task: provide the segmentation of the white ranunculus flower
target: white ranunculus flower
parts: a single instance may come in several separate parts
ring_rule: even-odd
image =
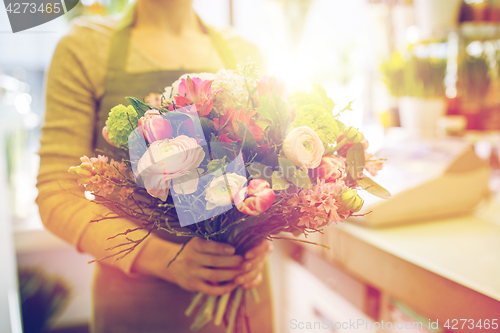
[[[206,208],[209,210],[213,209],[219,206],[227,206],[231,204],[235,195],[244,187],[247,181],[246,177],[244,177],[234,173],[228,173],[217,177],[212,180],[208,187],[206,191],[205,199],[207,200]]]
[[[324,147],[322,141],[314,130],[306,126],[302,126],[294,129],[288,133],[283,144],[283,150],[287,158],[294,162],[295,165],[299,167],[305,167],[311,169],[318,167],[320,165],[322,157],[324,153]]]
[[[137,176],[141,177],[148,192],[151,196],[159,198],[164,201],[167,199],[170,183],[172,179],[184,178],[175,182],[178,191],[182,193],[189,194],[195,191],[198,183],[197,173],[197,169],[205,157],[205,153],[202,147],[197,143],[196,139],[182,135],[172,139],[167,139],[154,141],[140,159],[137,165]],[[187,182],[183,187],[181,182]]]

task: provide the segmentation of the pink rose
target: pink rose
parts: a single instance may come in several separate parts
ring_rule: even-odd
[[[234,201],[236,206],[239,211],[247,215],[256,216],[264,212],[270,208],[274,202],[275,198],[275,194],[267,181],[260,179],[254,179],[249,182],[248,187],[242,189],[235,195]]]
[[[339,180],[345,180],[346,174],[346,169],[345,162],[341,159],[337,157],[331,156],[322,156],[321,162],[319,166],[315,171],[317,172],[317,176],[321,179],[327,182],[333,182]]]
[[[166,139],[153,142],[138,162],[137,171],[142,179],[149,194],[164,201],[167,199],[169,190],[170,180],[174,180],[174,190],[180,193],[189,194],[195,192],[198,184],[198,168],[205,157],[205,153],[202,147],[197,143],[196,139],[182,135],[172,139]]]
[[[158,110],[150,110],[145,113],[145,115],[139,119],[138,123],[138,127],[141,133],[146,140],[151,143],[158,140],[167,139],[172,137],[173,131],[172,127],[169,121],[162,116]]]

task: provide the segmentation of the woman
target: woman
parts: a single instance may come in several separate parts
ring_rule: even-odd
[[[92,204],[84,198],[73,177],[67,173],[68,166],[77,164],[81,155],[93,156],[95,148],[110,148],[100,134],[108,113],[113,106],[125,102],[124,96],[144,97],[153,92],[159,92],[183,74],[190,72],[213,72],[222,67],[234,69],[237,63],[245,64],[249,57],[258,62],[262,59],[255,47],[240,38],[223,36],[204,24],[197,16],[188,0],[139,0],[121,20],[101,19],[81,19],[75,23],[71,32],[61,40],[54,54],[47,79],[46,116],[40,152],[41,160],[38,182],[39,195],[37,199],[43,224],[55,234],[75,245],[78,251],[92,254],[97,260],[110,255],[106,249],[122,243],[123,239],[105,240],[110,236],[135,228],[137,224],[127,219],[117,219],[95,223],[88,222],[109,212],[103,207]],[[257,307],[249,302],[247,311],[251,319],[251,327],[254,332],[272,332],[269,287],[262,268],[270,248],[269,242],[265,241],[242,256],[234,255],[234,248],[224,244],[197,239],[190,241],[177,259],[167,268],[168,263],[179,250],[184,239],[155,234],[144,241],[130,254],[119,260],[110,258],[97,263],[93,291],[93,309],[92,328],[94,332],[188,332],[191,319],[184,316],[183,312],[191,300],[194,290],[213,295],[222,295],[241,285],[246,289],[258,286],[262,301]],[[223,328],[209,324],[203,332],[223,332]],[[135,240],[144,237],[145,231],[139,230],[129,236]],[[231,281],[222,287],[208,281]]]

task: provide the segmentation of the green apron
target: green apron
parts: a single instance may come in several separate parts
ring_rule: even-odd
[[[183,313],[191,301],[193,293],[186,291],[175,285],[156,278],[145,276],[130,276],[111,266],[97,263],[93,287],[93,309],[91,327],[93,333],[107,333],[122,332],[139,333],[168,332],[177,333],[190,332],[189,327],[193,319],[185,317]],[[202,72],[215,72],[215,69],[198,69],[160,70],[137,73],[126,73],[127,54],[129,50],[131,28],[134,18],[133,6],[127,13],[115,32],[111,40],[104,94],[99,104],[96,122],[94,148],[114,149],[102,138],[101,131],[104,126],[110,109],[119,104],[126,104],[125,96],[133,96],[141,99],[153,92],[159,92],[170,85],[185,73]],[[253,333],[261,333],[272,332],[272,311],[268,278],[265,272],[266,280],[258,288],[262,301],[258,306],[249,299],[247,311],[250,317],[250,325]],[[226,69],[235,69],[236,65],[235,57],[225,41],[211,28],[200,22],[210,36]],[[201,333],[224,332],[224,328],[208,324]],[[161,237],[170,241],[181,243],[184,239],[168,236],[164,233],[156,233]]]

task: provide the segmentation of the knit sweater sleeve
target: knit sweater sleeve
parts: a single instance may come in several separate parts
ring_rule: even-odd
[[[95,156],[92,149],[93,141],[95,116],[98,100],[102,92],[109,40],[102,31],[96,34],[96,30],[79,24],[71,32],[60,41],[53,56],[46,80],[46,108],[45,121],[42,131],[40,155],[40,166],[37,185],[39,193],[37,199],[41,219],[47,229],[76,247],[78,251],[88,253],[99,259],[109,256],[113,251],[105,250],[126,241],[123,236],[108,241],[107,238],[138,226],[134,222],[126,219],[115,219],[91,223],[89,222],[110,212],[104,206],[93,204],[84,197],[83,189],[78,187],[75,177],[67,172],[69,167],[80,163],[79,158],[84,155]],[[147,240],[122,259],[110,258],[102,262],[116,266],[124,272],[129,274],[135,258]],[[128,235],[133,239],[139,239],[145,236],[146,231],[140,230]]]

